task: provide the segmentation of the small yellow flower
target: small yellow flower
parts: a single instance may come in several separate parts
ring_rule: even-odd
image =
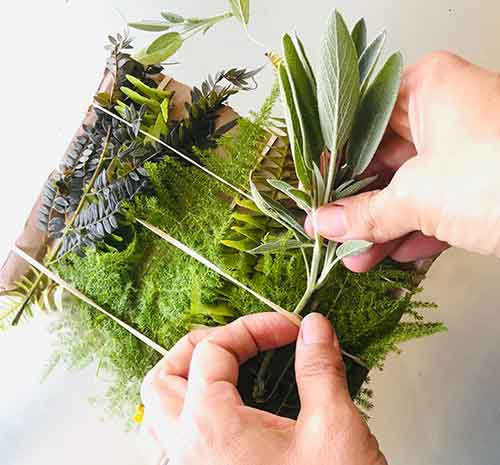
[[[144,416],[144,406],[143,404],[139,404],[137,408],[135,416],[133,418],[134,422],[138,424],[141,424],[143,420]]]

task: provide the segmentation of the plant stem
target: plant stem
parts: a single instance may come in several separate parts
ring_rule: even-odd
[[[326,205],[329,201],[331,196],[331,191],[333,186],[335,175],[337,154],[331,153],[330,152],[330,156],[328,168],[327,181],[323,200],[322,205]]]
[[[317,209],[313,208],[311,214],[315,236],[315,240],[309,276],[305,293],[295,308],[294,313],[300,314],[303,310],[316,290],[317,286],[318,276],[320,264],[323,256],[323,240],[317,231],[317,218],[316,220]]]

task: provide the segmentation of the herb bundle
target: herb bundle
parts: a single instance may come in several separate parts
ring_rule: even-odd
[[[388,261],[364,276],[351,273],[339,264],[343,258],[364,252],[372,245],[361,240],[338,244],[307,236],[302,225],[306,214],[314,221],[317,210],[327,203],[366,190],[375,179],[363,176],[381,140],[396,100],[402,69],[401,54],[394,54],[376,71],[386,34],[381,34],[368,46],[365,21],[361,20],[350,33],[341,15],[335,11],[329,20],[322,45],[320,66],[314,72],[300,38],[284,35],[282,55],[269,54],[277,72],[278,85],[253,119],[232,117],[227,123],[220,121],[229,99],[239,91],[252,91],[258,71],[233,68],[218,72],[190,91],[189,101],[178,101],[175,87],[157,85],[165,80],[156,65],[179,45],[179,36],[205,31],[227,17],[234,16],[246,26],[249,16],[249,1],[231,1],[231,13],[197,21],[166,12],[162,22],[134,25],[145,30],[164,32],[145,52],[130,56],[131,41],[126,34],[110,38],[107,72],[112,76],[112,86],[97,94],[91,123],[84,125],[58,169],[44,186],[38,224],[54,241],[44,260],[46,266],[86,297],[86,301],[54,298],[57,288],[38,272],[21,280],[15,291],[8,292],[0,318],[17,320],[37,301],[60,310],[61,316],[54,328],[59,343],[53,361],[79,367],[95,362],[113,378],[108,394],[110,407],[131,417],[130,404],[137,403],[140,382],[160,354],[123,329],[126,325],[167,350],[192,327],[222,325],[247,314],[279,308],[301,314],[316,310],[327,316],[335,326],[345,353],[350,392],[363,408],[369,407],[371,392],[364,384],[369,369],[382,366],[385,359],[403,341],[443,331],[441,323],[425,323],[420,311],[434,306],[414,299],[422,276],[416,271]],[[292,418],[299,408],[293,369],[293,346],[257,356],[242,368],[238,387],[247,404]],[[166,232],[184,245],[181,251],[150,231]],[[284,121],[271,115],[280,95],[285,111]],[[113,316],[114,322],[87,304],[90,300]],[[204,260],[193,260],[194,252]],[[193,250],[191,258],[183,250]]]

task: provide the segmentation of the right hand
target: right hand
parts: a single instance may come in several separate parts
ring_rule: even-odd
[[[381,189],[338,201],[318,211],[319,232],[323,237],[340,242],[350,239],[365,239],[379,244],[362,256],[347,258],[345,265],[354,271],[366,271],[387,256],[404,263],[437,254],[452,245],[472,252],[500,255],[500,75],[481,68],[447,52],[436,52],[406,70],[399,96],[387,133],[367,174],[381,174],[385,182]]]

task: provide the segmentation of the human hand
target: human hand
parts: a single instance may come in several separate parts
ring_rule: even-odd
[[[328,239],[342,242],[349,239],[366,239],[378,244],[365,254],[345,259],[346,266],[354,271],[366,271],[388,256],[403,263],[435,255],[452,245],[477,253],[500,255],[500,76],[446,52],[438,52],[430,55],[406,70],[399,96],[388,130],[367,175],[381,174],[381,189],[338,201],[318,211],[319,233]],[[310,221],[305,228],[312,234]]]
[[[296,327],[280,314],[265,313],[244,317],[224,327],[209,331],[196,331],[183,338],[147,376],[143,385],[142,394],[145,407],[145,426],[165,451],[172,465],[311,465],[387,465],[375,439],[350,398],[338,341],[327,319],[318,314],[311,314],[304,319],[298,336]],[[295,421],[277,416],[245,406],[236,388],[239,366],[260,351],[272,349],[292,343],[297,338],[296,371],[301,407],[299,418]]]

